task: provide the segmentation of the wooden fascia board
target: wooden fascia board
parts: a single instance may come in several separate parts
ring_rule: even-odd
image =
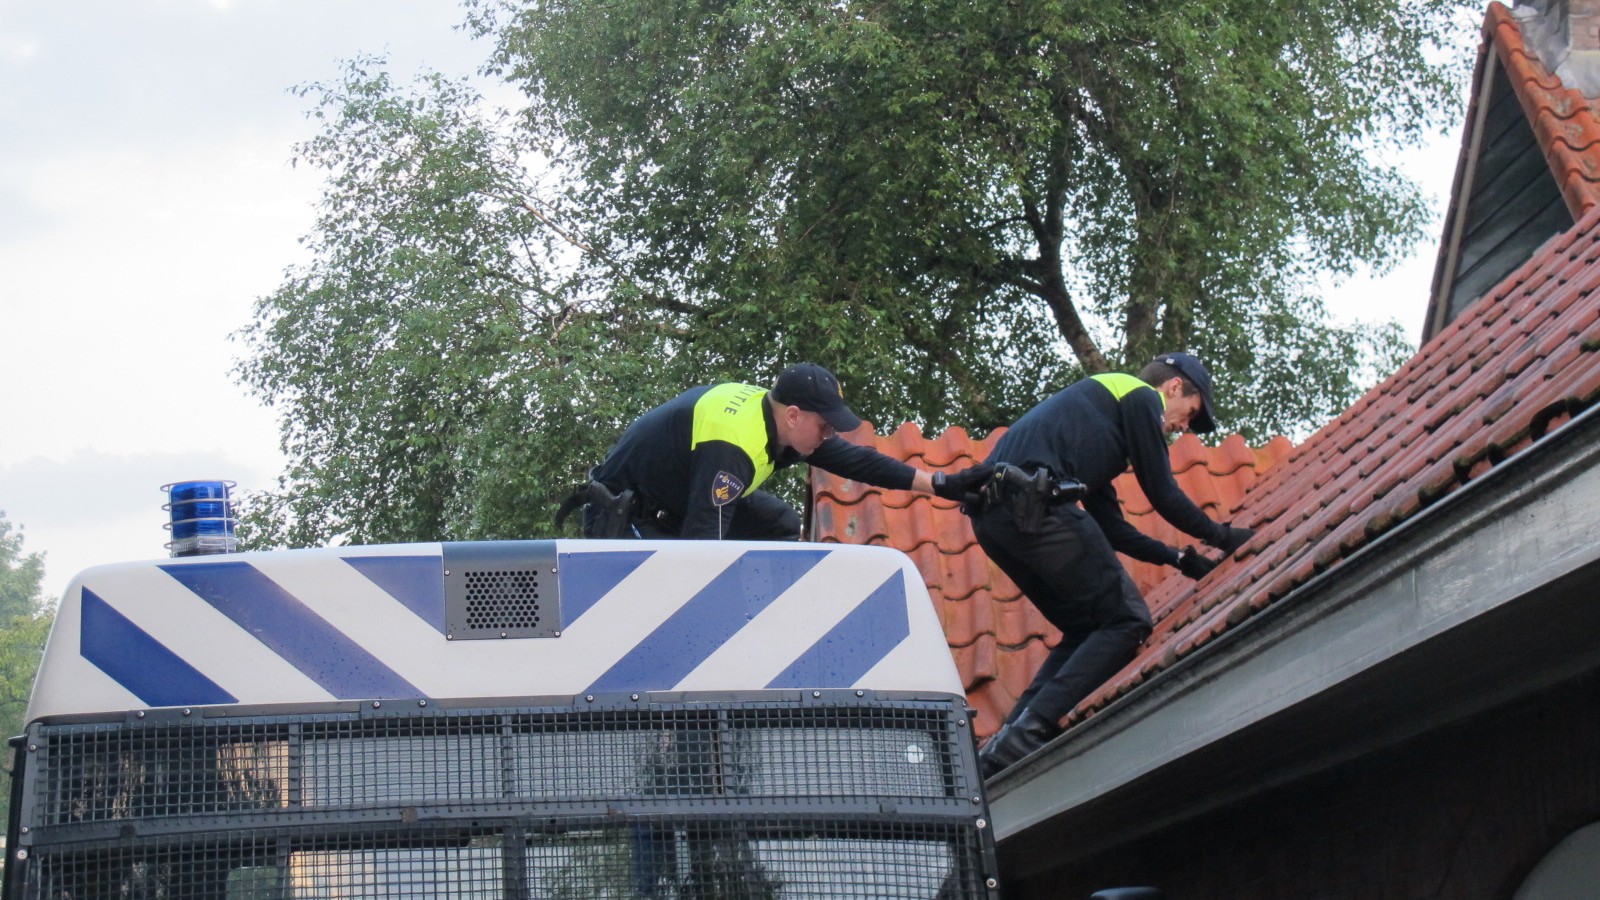
[[[1494,42],[1491,26],[1486,23],[1475,78],[1476,85],[1468,112],[1468,125],[1463,137],[1463,146],[1453,184],[1451,201],[1447,215],[1433,279],[1432,289],[1420,343],[1425,344],[1448,323],[1449,295],[1453,286],[1472,189],[1475,182],[1483,137],[1484,125],[1493,92],[1494,78],[1500,67],[1498,56],[1491,48]]]

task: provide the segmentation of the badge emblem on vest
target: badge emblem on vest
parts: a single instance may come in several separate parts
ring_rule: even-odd
[[[741,495],[744,489],[744,484],[736,477],[725,471],[719,471],[714,479],[712,487],[712,501],[715,506],[720,507],[731,503]]]

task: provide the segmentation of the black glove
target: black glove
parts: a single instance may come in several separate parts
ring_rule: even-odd
[[[1215,569],[1218,563],[1202,555],[1192,546],[1188,546],[1180,553],[1176,565],[1183,574],[1194,580],[1199,580]]]
[[[932,476],[932,486],[933,494],[943,499],[959,502],[965,501],[975,494],[993,475],[993,465],[981,462],[958,473],[934,472]]]
[[[1231,554],[1252,538],[1255,532],[1251,529],[1234,527],[1229,523],[1222,523],[1221,527],[1224,533],[1220,539],[1211,544],[1226,554]]]

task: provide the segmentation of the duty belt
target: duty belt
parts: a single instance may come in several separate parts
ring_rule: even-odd
[[[994,474],[984,490],[991,502],[1008,504],[1016,527],[1021,533],[1036,533],[1041,529],[1044,517],[1051,507],[1080,500],[1086,492],[1085,484],[1075,479],[1056,477],[1048,468],[1040,467],[1031,471],[1005,463],[995,465]]]
[[[559,507],[555,519],[556,528],[561,528],[569,515],[576,510],[584,510],[583,531],[585,538],[635,538],[677,534],[682,528],[681,520],[632,488],[614,490],[600,481],[591,479],[575,486]],[[651,527],[641,534],[641,526],[647,522]]]
[[[1031,471],[1005,463],[995,464],[991,485],[997,489],[1000,496],[1009,498],[1019,494],[1031,495],[1050,503],[1075,502],[1086,493],[1086,486],[1074,478],[1056,478],[1048,468],[1040,467]]]

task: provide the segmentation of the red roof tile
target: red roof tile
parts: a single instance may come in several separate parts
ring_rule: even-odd
[[[1316,573],[1338,563],[1434,501],[1478,477],[1600,397],[1600,347],[1585,335],[1600,333],[1600,213],[1596,209],[1567,234],[1546,245],[1535,259],[1462,315],[1352,411],[1312,436],[1250,491],[1233,515],[1242,523],[1259,529],[1258,538],[1194,590],[1175,581],[1159,585],[1147,595],[1153,611],[1166,611],[1140,658],[1080,705],[1074,717],[1087,716],[1150,675],[1262,608],[1282,599]],[[1550,267],[1569,268],[1566,279],[1543,278]],[[1575,268],[1566,265],[1574,256],[1584,264]]]

